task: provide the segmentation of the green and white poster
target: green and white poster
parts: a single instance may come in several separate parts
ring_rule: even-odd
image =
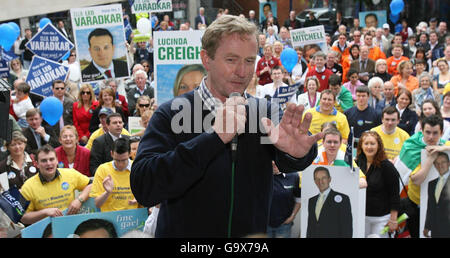
[[[127,53],[124,23],[122,15],[122,4],[114,4],[112,5],[107,5],[91,7],[71,9],[72,25],[74,33],[77,52],[77,56],[80,66],[82,78],[82,82],[89,82],[102,80],[110,78],[120,78],[129,76],[129,67],[127,61]]]
[[[303,47],[303,54],[307,61],[310,59],[308,58],[318,51],[323,51],[326,55],[328,51],[327,47],[324,26],[320,25],[318,26],[309,27],[292,30],[290,31],[291,39],[292,44],[294,48],[297,47]]]
[[[194,31],[154,31],[154,55],[156,90],[155,94],[158,105],[170,100],[175,96],[183,94],[188,88],[192,90],[192,85],[198,86],[205,72],[202,64],[200,55],[201,49],[201,39],[204,32],[199,30]],[[184,75],[178,72],[184,73],[183,71],[187,71]]]

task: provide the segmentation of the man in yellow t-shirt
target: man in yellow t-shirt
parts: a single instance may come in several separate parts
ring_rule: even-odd
[[[395,158],[399,155],[404,142],[410,137],[408,133],[397,126],[400,121],[400,114],[398,110],[393,106],[388,106],[383,110],[382,115],[382,123],[381,125],[371,129],[379,134],[382,140],[387,158],[393,162]]]
[[[91,150],[94,140],[99,137],[103,135],[107,132],[108,128],[106,122],[106,120],[107,116],[113,113],[111,109],[106,108],[102,108],[98,114],[101,125],[102,126],[92,133],[85,147]],[[124,128],[123,127],[121,134],[130,136],[129,132]]]
[[[130,209],[135,209],[139,206],[131,190],[130,184],[131,160],[129,159],[130,147],[128,139],[124,138],[118,138],[113,144],[111,154],[113,161],[107,162],[99,166],[94,176],[93,185],[90,195],[90,197],[95,198],[95,204],[102,212],[123,210]]]
[[[437,152],[444,152],[450,150],[450,141],[444,141],[439,138],[443,135],[443,119],[436,115],[432,115],[422,120],[422,131],[415,134],[407,140],[402,148],[399,159],[395,164],[396,168],[402,174],[404,167],[411,167],[407,164],[420,162],[411,172],[408,184],[408,204],[407,211],[408,217],[407,226],[410,232],[412,238],[419,238],[420,212],[420,187],[427,177],[433,163],[437,156]],[[423,149],[427,149],[427,158],[424,163],[420,163],[421,156],[419,152]],[[409,147],[409,151],[405,150]]]
[[[348,122],[346,116],[340,112],[336,110],[334,106],[335,100],[335,96],[331,90],[323,90],[320,97],[320,102],[318,107],[308,109],[303,116],[307,113],[312,113],[312,119],[310,127],[310,133],[315,134],[321,132],[321,125],[327,122],[331,122],[336,123],[337,128],[341,134],[344,142],[346,141],[350,131]]]
[[[24,198],[30,202],[26,212],[23,216],[21,221],[25,224],[32,224],[48,216],[52,217],[63,216],[62,211],[67,208],[67,215],[77,214],[81,207],[83,202],[87,200],[91,186],[89,178],[74,169],[67,169],[61,168],[57,169],[58,161],[55,150],[49,145],[45,145],[37,151],[36,157],[39,173],[27,180],[20,190]],[[81,194],[75,199],[74,189],[81,191]]]

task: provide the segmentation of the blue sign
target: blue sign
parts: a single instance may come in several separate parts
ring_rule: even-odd
[[[8,78],[9,76],[9,68],[8,63],[4,60],[0,60],[0,78]]]
[[[0,196],[0,207],[4,212],[14,223],[18,223],[21,219],[27,208],[30,202],[25,199],[21,194],[18,189],[14,187],[9,189],[8,191],[4,191]]]
[[[58,63],[35,55],[32,60],[26,81],[26,82],[31,88],[31,92],[35,93],[42,96],[48,97],[53,95],[52,88],[52,82],[55,80],[61,80],[65,81],[68,74],[69,68],[63,65]]]
[[[36,55],[55,61],[59,61],[62,57],[74,47],[74,44],[68,40],[65,36],[50,23],[48,23],[45,27],[36,34],[25,46]]]
[[[8,62],[10,62],[10,61],[18,58],[18,56],[16,56],[13,49],[12,49],[9,51],[5,51],[5,49],[0,46],[0,60]]]
[[[67,216],[55,217],[52,218],[52,225],[53,237],[56,238],[81,237],[78,231],[78,225],[83,224],[84,228],[88,228],[91,220],[99,220],[103,221],[107,224],[112,224],[111,230],[115,232],[118,237],[120,237],[124,234],[132,230],[137,230],[142,231],[146,220],[148,217],[148,208],[141,208],[139,209],[124,210],[118,211],[104,212],[100,212]]]
[[[296,92],[298,89],[300,85],[300,83],[295,83],[297,84],[294,84],[286,86],[280,86],[272,98],[277,98],[279,102],[279,104],[284,104],[288,102]]]

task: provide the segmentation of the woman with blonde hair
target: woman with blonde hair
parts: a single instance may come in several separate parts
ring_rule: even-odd
[[[273,56],[279,59],[280,59],[281,53],[282,52],[284,47],[282,43],[278,40],[274,42],[273,47]]]
[[[419,83],[418,79],[414,76],[412,75],[413,71],[413,66],[412,62],[408,60],[405,60],[400,62],[397,68],[399,73],[399,74],[396,75],[392,77],[390,81],[394,84],[395,89],[394,89],[396,97],[400,89],[406,89],[411,92],[418,88],[419,87]]]
[[[121,107],[121,106],[122,105],[115,101],[116,98],[114,90],[110,87],[109,87],[102,89],[99,94],[99,103],[97,107],[93,110],[92,115],[92,116],[89,127],[89,131],[92,133],[98,129],[100,124],[100,120],[98,116],[99,113],[102,108],[106,108],[111,110],[114,113],[118,113],[122,116],[122,120],[124,124],[124,128],[127,123],[127,121],[124,113]]]
[[[92,116],[92,112],[91,110],[95,109],[97,102],[94,92],[90,84],[82,84],[79,91],[78,96],[78,101],[73,103],[73,124],[77,131],[79,137],[78,140],[81,145],[85,145],[89,139],[90,135],[89,127]]]
[[[90,162],[90,150],[86,148],[79,145],[77,140],[78,136],[77,130],[74,126],[70,125],[65,125],[61,130],[59,138],[61,145],[55,149],[56,154],[59,162],[58,165],[59,168],[72,168],[83,174],[87,176],[91,176],[89,168]]]
[[[173,90],[174,97],[181,95],[194,89],[199,86],[203,78],[203,77],[207,75],[207,71],[202,64],[192,64],[190,65],[186,65],[181,68],[178,72],[175,79]]]
[[[23,68],[22,63],[21,65],[20,59],[17,58],[10,61],[10,74],[8,80],[12,85],[16,79],[20,79],[25,80],[27,76],[29,71]]]

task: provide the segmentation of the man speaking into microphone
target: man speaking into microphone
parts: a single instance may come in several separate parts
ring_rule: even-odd
[[[260,110],[271,110],[270,103],[263,99],[257,100],[244,92],[253,75],[258,47],[256,26],[245,19],[235,16],[223,15],[210,25],[203,34],[201,56],[202,62],[208,73],[198,88],[161,105],[155,112],[140,143],[130,176],[132,192],[140,204],[149,207],[161,203],[155,235],[159,237],[243,237],[248,235],[265,233],[268,222],[273,181],[272,168],[273,159],[280,170],[287,173],[302,170],[309,166],[317,154],[317,142],[323,134],[308,135],[312,115],[307,114],[302,122],[303,106],[288,105],[279,124],[280,110],[259,117]],[[232,144],[235,148],[237,143],[234,159]],[[253,122],[258,115],[257,123]]]

